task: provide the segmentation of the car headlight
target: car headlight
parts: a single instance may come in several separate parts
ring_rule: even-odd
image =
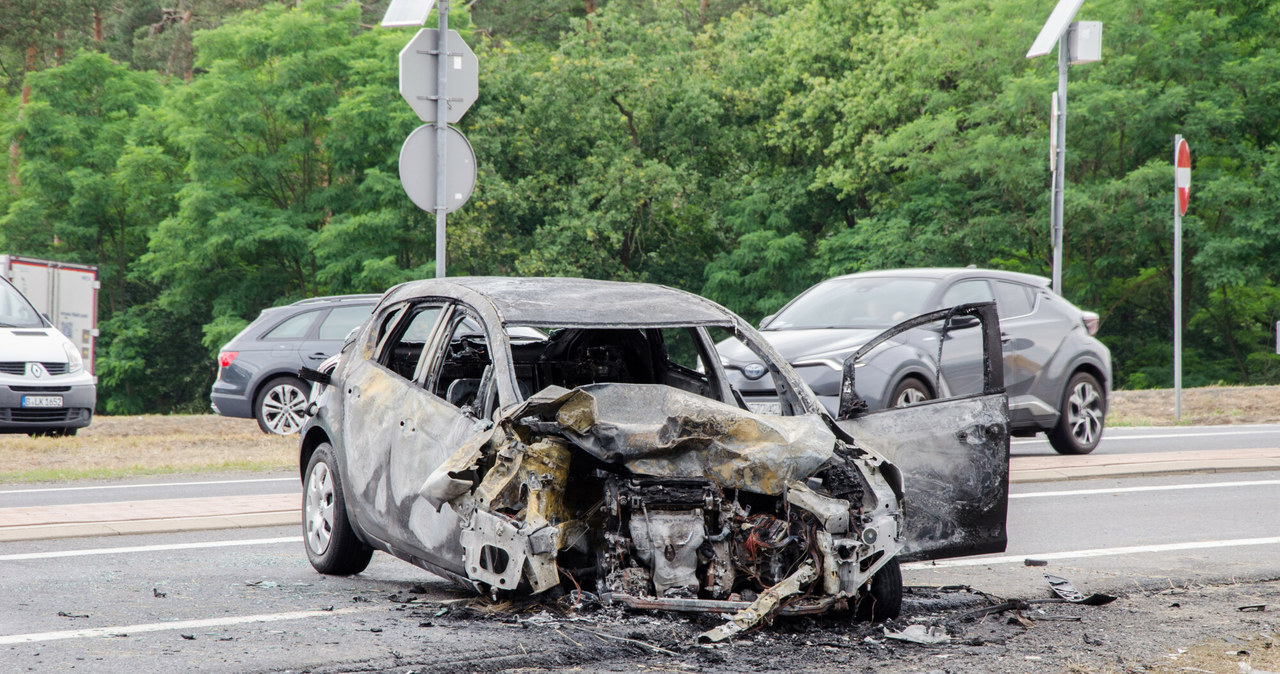
[[[83,369],[83,359],[77,347],[68,341],[64,341],[62,345],[68,359],[67,374],[77,373]]]

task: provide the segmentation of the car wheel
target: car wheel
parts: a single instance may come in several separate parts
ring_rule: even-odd
[[[321,573],[332,575],[350,575],[362,572],[370,562],[373,550],[359,540],[348,519],[339,474],[331,445],[322,442],[315,450],[308,464],[303,497],[303,519],[304,541],[308,558],[315,569]]]
[[[903,583],[899,561],[894,557],[873,575],[868,588],[858,595],[854,608],[854,616],[856,620],[862,621],[881,622],[899,617],[902,601]]]
[[[900,407],[930,400],[933,396],[923,382],[913,377],[906,377],[894,389],[889,398],[892,407]]]
[[[308,397],[309,386],[299,379],[287,376],[272,379],[261,389],[255,401],[254,409],[256,418],[260,427],[264,432],[281,435],[289,435],[299,431],[306,419],[306,410],[309,402]]]
[[[1066,455],[1088,454],[1096,448],[1103,432],[1105,411],[1105,392],[1094,375],[1079,371],[1071,377],[1063,394],[1061,411],[1057,424],[1048,433],[1050,443],[1058,453]]]

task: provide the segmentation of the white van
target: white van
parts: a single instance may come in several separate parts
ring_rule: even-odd
[[[78,429],[89,425],[96,401],[95,377],[86,369],[80,349],[44,318],[12,283],[0,276],[0,433],[26,433],[34,435],[74,435]]]

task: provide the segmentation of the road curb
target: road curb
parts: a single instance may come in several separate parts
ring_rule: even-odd
[[[114,521],[5,527],[0,528],[0,542],[8,542],[83,537],[120,536],[127,535],[281,526],[299,526],[301,522],[300,510],[232,515],[220,515],[159,519]]]
[[[1223,461],[1213,465],[1206,465],[1202,462],[1169,462],[1154,464],[1138,464],[1083,468],[1032,469],[1010,472],[1010,484],[1017,484],[1081,480],[1105,478],[1122,478],[1169,475],[1174,474],[1197,474],[1230,473],[1280,470],[1280,460],[1263,461],[1251,460]]]
[[[1236,450],[1205,450],[1171,453],[1145,453],[1139,454],[1064,456],[1031,456],[1013,457],[1010,461],[1010,482],[1015,484],[1090,479],[1150,476],[1191,473],[1217,473],[1280,470],[1280,448]]]

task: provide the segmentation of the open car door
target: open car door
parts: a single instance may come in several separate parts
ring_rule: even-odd
[[[895,464],[903,475],[906,544],[898,559],[905,561],[928,560],[1005,551],[1007,539],[1006,518],[1008,497],[1010,440],[1007,401],[1004,390],[999,323],[994,302],[963,305],[923,314],[892,327],[850,356],[845,362],[838,425],[853,437],[858,445],[876,452]],[[981,329],[983,349],[983,387],[980,393],[928,401],[904,407],[869,412],[856,393],[854,374],[858,361],[878,345],[896,335],[911,329],[926,329],[939,323],[944,343],[947,331]]]

